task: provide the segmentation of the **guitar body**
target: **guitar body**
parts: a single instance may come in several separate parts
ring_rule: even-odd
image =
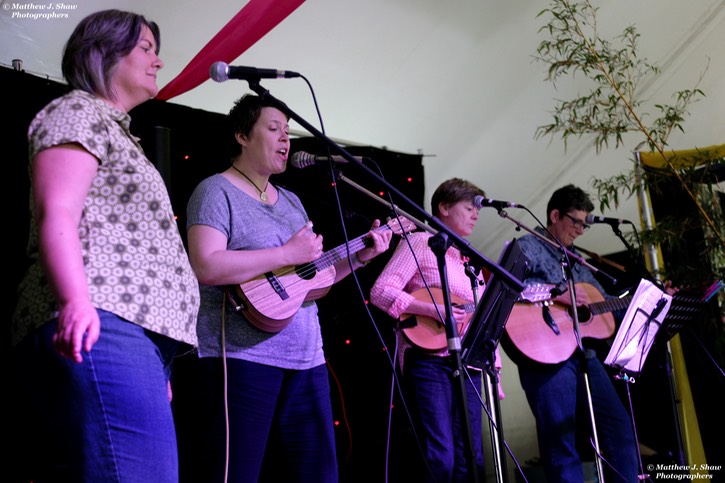
[[[303,303],[309,301],[316,300],[327,294],[335,280],[337,273],[334,265],[368,246],[372,241],[366,234],[326,252],[318,260],[295,266],[288,266],[262,275],[233,287],[233,291],[242,303],[237,305],[236,310],[243,310],[248,321],[258,329],[268,332],[278,332],[288,325]],[[404,217],[398,217],[375,229],[376,231],[389,230],[397,234],[409,232],[416,226]]]
[[[447,346],[446,330],[444,324],[436,319],[419,315],[403,314],[400,318],[400,326],[404,336],[410,343],[425,351],[434,352],[438,352],[444,350]],[[416,291],[410,294],[420,301],[430,302],[434,301],[441,306],[444,305],[444,297],[441,289],[435,288],[430,289],[433,296],[432,301],[427,289],[423,288]],[[470,321],[472,310],[468,310],[463,323],[458,323],[457,328],[460,336],[462,336]],[[456,296],[451,293],[451,300],[452,304],[461,306],[472,305],[471,303]]]
[[[411,343],[424,351],[439,352],[447,348],[447,337],[444,324],[435,319],[418,315],[404,314],[400,316],[401,321],[399,325],[406,339]],[[550,298],[550,287],[540,284],[528,286],[519,295],[519,299],[531,302],[539,302]],[[468,328],[473,313],[476,307],[473,303],[451,294],[451,300],[452,304],[463,308],[466,313],[463,322],[457,324],[458,334],[462,337]],[[410,294],[418,300],[425,302],[431,302],[431,296],[426,288],[422,288]],[[438,288],[431,288],[431,293],[435,302],[440,305],[445,304],[442,290]]]
[[[304,270],[310,264],[304,264],[294,269],[286,268],[273,272],[274,280],[279,283],[279,287],[284,287],[284,295],[270,288],[269,274],[263,275],[235,287],[237,296],[242,300],[246,318],[259,329],[268,332],[277,332],[286,327],[304,302],[316,300],[327,294],[335,280],[336,271],[333,265],[319,271]],[[305,272],[312,272],[313,277],[303,278],[298,274],[301,269]]]
[[[506,334],[517,349],[530,359],[534,361],[546,364],[555,364],[566,360],[574,353],[578,346],[574,332],[573,319],[569,306],[555,302],[548,305],[548,309],[561,334],[557,335],[545,321],[543,314],[544,308],[543,304],[519,303],[515,304],[505,327]],[[578,311],[580,332],[582,338],[588,337],[599,339],[605,339],[611,337],[614,333],[616,325],[614,318],[610,312],[602,313],[595,315],[585,308]],[[579,282],[576,286],[577,293],[585,292],[588,296],[589,306],[604,301],[604,297],[593,285]]]

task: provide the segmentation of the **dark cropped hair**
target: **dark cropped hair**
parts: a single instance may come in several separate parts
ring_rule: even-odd
[[[131,52],[138,43],[143,26],[147,26],[153,34],[156,44],[157,55],[160,48],[160,32],[157,24],[138,14],[114,9],[100,11],[89,15],[78,24],[65,45],[62,60],[62,74],[70,86],[108,99],[115,100],[110,84],[111,76],[120,60]]]
[[[552,195],[547,206],[547,224],[550,224],[550,215],[553,210],[557,210],[563,215],[573,209],[583,211],[589,213],[593,211],[594,206],[586,192],[572,184],[569,184],[556,190]]]
[[[478,195],[485,197],[485,192],[472,183],[468,181],[458,178],[452,178],[440,184],[433,194],[431,200],[431,206],[433,215],[437,217],[440,213],[439,206],[441,203],[452,204],[463,201],[472,201]]]
[[[234,137],[238,134],[248,138],[252,131],[260,116],[262,109],[266,107],[276,107],[272,99],[251,94],[246,94],[235,102],[228,115],[228,120],[232,135],[229,149],[232,159],[241,153],[241,147]]]

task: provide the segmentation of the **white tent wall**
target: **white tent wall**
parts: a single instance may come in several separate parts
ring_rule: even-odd
[[[426,184],[430,190],[449,176],[465,177],[481,185],[490,197],[519,202],[541,217],[550,192],[568,181],[589,188],[592,177],[604,177],[630,168],[631,152],[643,137],[631,136],[624,147],[595,153],[590,137],[570,140],[567,150],[559,139],[533,139],[536,127],[550,122],[554,99],[571,97],[582,89],[582,83],[564,80],[556,88],[544,80],[547,66],[533,61],[544,20],[535,16],[547,4],[532,0],[511,4],[486,0],[449,3],[432,0],[354,1],[309,0],[233,63],[298,71],[310,80],[317,96],[328,136],[335,139],[426,155]],[[641,33],[640,55],[663,67],[661,75],[648,84],[642,96],[654,102],[670,103],[675,90],[693,87],[709,62],[709,68],[700,86],[707,98],[693,106],[683,134],[675,133],[669,141],[675,150],[722,143],[725,61],[719,49],[725,39],[725,1],[706,0],[690,3],[673,0],[599,1],[599,33],[610,39],[632,24]],[[218,30],[244,5],[212,0],[205,3],[126,0],[114,1],[98,0],[77,3],[67,19],[13,19],[11,9],[0,12],[0,63],[10,66],[12,59],[21,59],[25,70],[59,80],[62,45],[79,19],[91,11],[113,7],[138,11],[157,21],[162,29],[162,57],[167,64],[158,76],[160,87],[171,81]],[[220,84],[209,81],[171,101],[215,112],[226,112],[235,98],[248,90],[246,83],[233,81]],[[263,85],[307,120],[318,126],[312,98],[306,85],[300,80],[267,80]],[[509,224],[499,221],[494,211],[488,223],[481,223],[472,240],[475,247],[494,257],[511,234]],[[605,254],[622,249],[617,240],[594,230],[582,239],[582,245]],[[618,217],[637,218],[633,201],[618,209]]]
[[[591,191],[591,178],[610,176],[631,168],[632,153],[642,135],[627,135],[624,146],[596,153],[590,136],[569,140],[567,150],[559,139],[533,139],[536,127],[550,122],[555,98],[571,98],[585,88],[582,80],[564,80],[555,88],[545,80],[546,66],[533,61],[544,19],[535,17],[548,4],[539,0],[518,1],[466,0],[443,2],[436,0],[309,0],[232,64],[292,70],[302,73],[313,85],[327,133],[333,139],[425,155],[425,183],[429,194],[443,180],[456,175],[481,185],[489,197],[523,204],[543,221],[546,202],[552,191],[570,181]],[[651,104],[675,102],[671,95],[677,90],[694,87],[707,66],[708,70],[699,85],[707,97],[691,106],[684,133],[674,132],[669,141],[673,150],[721,144],[725,138],[725,0],[602,0],[593,2],[599,8],[599,35],[610,39],[632,24],[640,32],[639,55],[662,67],[661,75],[648,82],[641,95]],[[80,19],[90,12],[110,7],[136,11],[159,23],[162,32],[161,55],[166,64],[158,79],[161,87],[178,75],[199,50],[242,8],[246,2],[170,0],[76,0],[65,19],[22,19],[13,16],[12,2],[4,2],[0,15],[0,63],[10,66],[13,59],[21,59],[26,71],[59,80],[62,45]],[[515,365],[506,360],[503,384],[508,397],[502,402],[503,424],[507,441],[521,463],[537,454],[533,420],[518,382]],[[221,84],[210,81],[170,101],[214,112],[227,112],[233,101],[249,89],[245,82],[231,81]],[[518,235],[509,221],[501,219],[494,210],[483,210],[481,223],[470,241],[485,255],[495,260],[506,240]],[[312,124],[318,125],[313,100],[305,83],[299,80],[265,80],[262,85]],[[577,243],[605,255],[625,249],[605,225],[590,229]],[[638,220],[636,201],[631,198],[616,211],[616,217]],[[508,211],[530,227],[537,223],[526,212]]]

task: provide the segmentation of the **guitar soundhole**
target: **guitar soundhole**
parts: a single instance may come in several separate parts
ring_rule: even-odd
[[[311,280],[316,274],[316,269],[313,263],[308,263],[304,264],[295,266],[295,271],[298,276],[302,279],[307,280]]]
[[[590,321],[592,316],[590,309],[586,306],[579,306],[577,309],[577,313],[578,319],[580,323],[585,323]]]

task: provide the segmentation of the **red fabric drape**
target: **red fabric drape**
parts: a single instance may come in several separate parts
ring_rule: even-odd
[[[212,63],[218,61],[229,63],[238,57],[300,6],[305,0],[251,0],[207,43],[178,76],[161,89],[156,98],[162,100],[167,100],[184,93],[201,84],[209,78],[209,69]]]

